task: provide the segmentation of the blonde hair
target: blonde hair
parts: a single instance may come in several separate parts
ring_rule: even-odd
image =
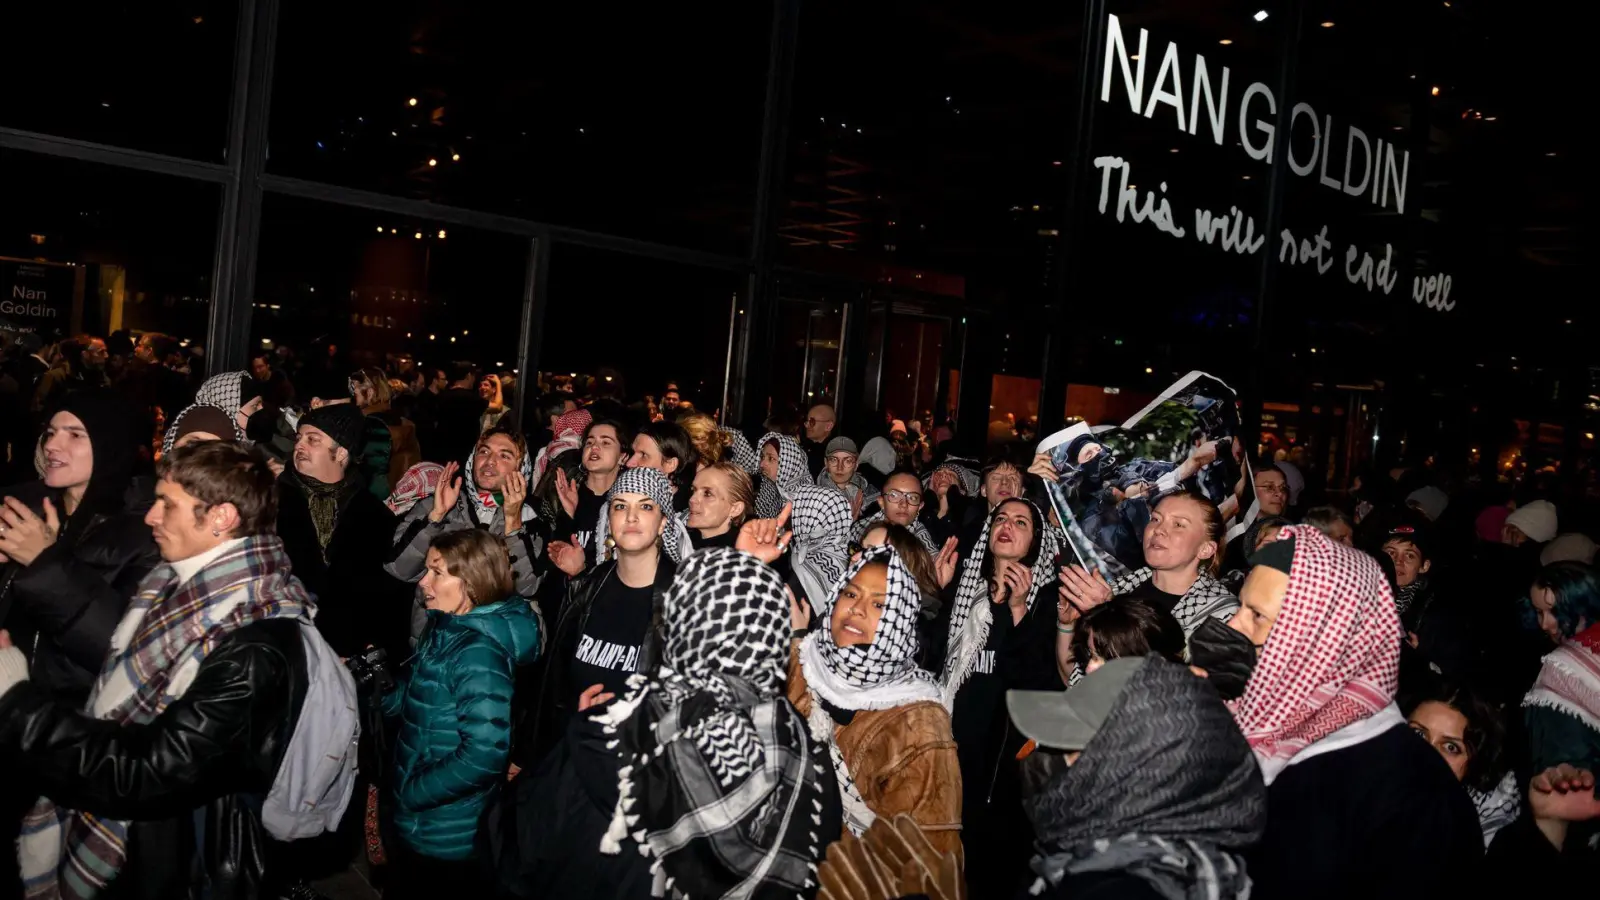
[[[714,470],[726,477],[729,484],[729,501],[743,504],[743,511],[731,521],[732,527],[739,528],[748,520],[755,516],[755,494],[751,478],[743,469],[731,462],[720,461],[707,466],[705,470]]]
[[[679,417],[675,422],[686,431],[704,466],[708,467],[721,461],[726,450],[731,444],[732,438],[718,427],[714,419],[706,413],[695,413]]]
[[[393,394],[387,377],[379,368],[367,367],[358,370],[351,375],[349,379],[354,389],[353,395],[363,388],[372,392],[367,406],[387,406],[391,402]]]

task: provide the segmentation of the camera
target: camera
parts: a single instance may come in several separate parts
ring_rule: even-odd
[[[363,694],[374,693],[381,695],[394,687],[395,683],[387,663],[387,654],[383,648],[370,648],[360,654],[350,657],[346,663],[356,684],[358,692]]]

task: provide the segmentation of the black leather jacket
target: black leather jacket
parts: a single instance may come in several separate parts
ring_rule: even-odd
[[[111,637],[140,581],[161,561],[149,527],[142,522],[153,500],[153,481],[137,477],[124,495],[122,508],[80,512],[87,519],[64,526],[63,536],[26,567],[12,561],[0,567],[0,627],[10,630],[14,642],[29,656],[31,679],[76,709],[82,706],[105,658]],[[0,492],[13,496],[41,515],[43,498],[50,497],[58,512],[61,508],[60,492],[31,481]]]
[[[566,732],[568,720],[576,710],[575,702],[578,692],[572,683],[570,664],[575,655],[593,603],[602,585],[615,576],[616,562],[607,561],[571,580],[542,662],[543,672],[538,684],[537,701],[524,714],[516,729],[517,737],[514,758],[518,765],[529,767],[552,748]],[[664,596],[674,577],[676,566],[663,553],[657,568],[652,594],[653,612],[649,635],[642,645],[637,671],[648,672],[659,662],[664,641]]]
[[[257,811],[276,774],[306,695],[306,664],[297,621],[273,618],[240,628],[203,659],[191,687],[152,723],[133,727],[96,719],[51,698],[38,685],[26,681],[0,696],[0,753],[13,762],[8,777],[24,781],[62,807],[130,821],[127,862],[103,896],[104,900],[166,900],[201,897],[203,890],[213,900],[252,900],[260,895],[265,838]]]

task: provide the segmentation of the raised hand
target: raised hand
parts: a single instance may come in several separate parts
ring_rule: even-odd
[[[25,566],[31,565],[38,555],[54,544],[59,533],[59,518],[51,501],[47,498],[43,501],[44,519],[37,516],[21,501],[8,496],[0,506],[0,554]]]
[[[522,528],[522,509],[527,493],[527,481],[519,471],[508,474],[503,487],[505,526],[507,536],[515,533]]]
[[[579,499],[578,487],[575,481],[567,477],[565,470],[558,468],[556,474],[556,485],[558,497],[564,511],[569,518],[575,518]]]
[[[764,563],[770,564],[786,551],[792,534],[784,530],[792,511],[792,504],[786,503],[776,519],[752,519],[742,526],[735,545],[737,549],[754,557]]]
[[[1025,604],[1031,586],[1032,574],[1028,567],[1018,562],[1008,562],[1005,567],[1000,580],[1000,590],[995,592],[994,603],[1007,602],[1017,605]]]
[[[1048,453],[1038,453],[1029,467],[1028,472],[1053,482],[1059,482],[1059,476]]]
[[[438,523],[442,521],[450,509],[454,508],[461,495],[460,463],[452,461],[445,466],[440,478],[434,497],[434,503],[428,517],[431,522]]]
[[[584,552],[569,542],[561,541],[552,541],[546,544],[546,554],[551,563],[558,569],[570,577],[576,577],[583,572],[586,560]]]
[[[945,542],[935,560],[935,567],[937,582],[941,588],[946,587],[955,576],[958,568],[959,560],[957,555],[958,539],[950,536]]]
[[[1112,596],[1111,588],[1097,570],[1091,573],[1078,566],[1066,566],[1059,569],[1058,610],[1058,621],[1064,625],[1072,624],[1083,613],[1110,600]]]

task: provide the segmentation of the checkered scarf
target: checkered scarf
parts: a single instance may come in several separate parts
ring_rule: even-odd
[[[931,674],[918,667],[915,658],[919,643],[917,626],[921,597],[915,578],[893,547],[887,544],[867,549],[836,583],[825,606],[816,608],[813,631],[801,644],[799,657],[808,688],[812,693],[812,736],[831,742],[833,729],[818,697],[839,708],[853,710],[891,708],[923,700],[940,700],[939,683]],[[867,565],[873,562],[887,563],[885,606],[872,644],[840,648],[834,641],[830,625],[834,607],[842,590]]]
[[[1210,617],[1227,621],[1239,607],[1238,599],[1224,584],[1202,572],[1194,583],[1175,606],[1172,614],[1182,627],[1187,638]],[[1131,592],[1150,580],[1154,574],[1151,568],[1143,567],[1113,581],[1111,585],[1113,596],[1121,596]]]
[[[957,478],[957,482],[964,496],[969,497],[978,497],[981,491],[981,485],[978,473],[970,464],[974,461],[955,458],[951,458],[933,469],[922,480],[924,490],[931,490],[931,483],[933,476],[942,470],[950,470]]]
[[[629,835],[652,860],[656,896],[715,897],[788,897],[814,894],[817,864],[832,835],[819,835],[822,805],[832,790],[820,748],[806,738],[804,721],[784,696],[790,625],[787,594],[780,576],[750,556],[729,548],[711,548],[689,557],[664,599],[667,634],[662,663],[656,672],[631,676],[629,693],[596,719],[613,738],[606,745],[620,754],[619,798],[600,850],[615,854]]]
[[[610,559],[614,549],[608,545],[611,499],[621,494],[636,494],[651,497],[667,521],[659,542],[664,554],[675,563],[680,561],[684,549],[692,546],[685,524],[686,518],[675,515],[673,508],[674,490],[667,477],[657,470],[643,467],[625,469],[614,482],[600,511],[596,528],[597,558],[600,563]]]
[[[194,403],[198,405],[208,405],[220,408],[233,416],[242,408],[242,390],[245,379],[253,377],[247,370],[220,373],[205,380],[195,394]]]
[[[443,466],[430,462],[420,462],[407,469],[394,487],[386,503],[392,512],[400,516],[407,512],[424,497],[430,497],[436,492],[438,484],[443,473]]]
[[[1596,624],[1567,640],[1545,657],[1536,681],[1522,702],[1523,706],[1540,706],[1573,716],[1595,732],[1600,732],[1600,624]]]
[[[1254,751],[1269,783],[1301,750],[1342,728],[1366,719],[1393,703],[1397,685],[1402,629],[1391,589],[1378,564],[1368,555],[1335,543],[1310,526],[1285,526],[1277,540],[1295,539],[1288,587],[1279,613],[1241,699],[1234,704],[1234,716]]]
[[[992,510],[977,542],[963,563],[955,599],[951,610],[945,666],[941,679],[944,686],[944,703],[952,708],[957,693],[970,674],[980,654],[986,646],[993,621],[993,603],[990,596],[989,572],[984,571],[994,515]],[[1063,547],[1062,535],[1032,502],[1011,497],[1005,502],[1024,502],[1032,509],[1035,527],[1041,530],[1038,556],[1031,569],[1032,579],[1025,606],[1030,611],[1040,591],[1055,580],[1057,559]]]
[[[812,605],[818,606],[826,602],[848,563],[848,541],[851,519],[850,504],[839,491],[810,487],[798,490],[794,496],[790,524],[793,534],[789,555],[792,567]]]
[[[492,524],[499,506],[492,492],[478,488],[476,481],[475,466],[477,455],[477,444],[462,465],[463,489],[460,493],[471,502],[477,525],[486,525]],[[531,459],[524,453],[519,465],[519,472],[523,476],[528,492],[532,492],[537,483],[533,475]],[[536,518],[535,507],[525,500],[521,509],[521,521],[525,523]]]
[[[769,443],[777,442],[779,456],[779,471],[776,483],[763,477],[756,500],[756,510],[758,518],[776,518],[780,513],[785,502],[793,499],[797,491],[811,484],[806,455],[796,439],[790,436],[772,432],[763,436],[758,445],[763,448]]]
[[[529,481],[530,490],[541,481],[550,460],[554,458],[564,451],[582,448],[583,436],[592,419],[592,415],[587,409],[576,409],[557,418],[552,429],[553,440],[537,452],[532,468],[532,475]]]
[[[758,453],[753,449],[743,432],[733,428],[723,427],[719,430],[729,437],[729,449],[734,463],[748,474],[753,476],[759,473],[760,461]]]
[[[144,578],[112,638],[111,651],[91,693],[88,712],[95,718],[132,726],[151,723],[187,690],[205,658],[232,633],[255,622],[275,618],[308,618],[311,602],[300,582],[291,575],[289,559],[276,535],[257,535],[234,543],[182,584],[172,564],[161,564]],[[42,797],[24,819],[18,852],[27,900],[87,900],[101,894],[127,862],[128,822],[60,808],[48,797]]]
[[[178,437],[180,424],[183,418],[195,410],[208,404],[194,403],[184,408],[171,419],[166,430],[163,435],[162,446],[162,455],[165,456],[171,453]],[[237,425],[237,408],[231,410],[223,409],[228,416],[229,422],[233,429],[231,439],[240,442],[245,442],[245,432]],[[230,435],[218,435],[222,439],[230,439]]]
[[[872,526],[881,522],[885,521],[885,513],[880,511],[857,521],[851,531],[850,539],[851,543],[859,543]],[[939,549],[932,535],[919,519],[914,519],[907,528],[917,539],[930,554],[936,554]]]

